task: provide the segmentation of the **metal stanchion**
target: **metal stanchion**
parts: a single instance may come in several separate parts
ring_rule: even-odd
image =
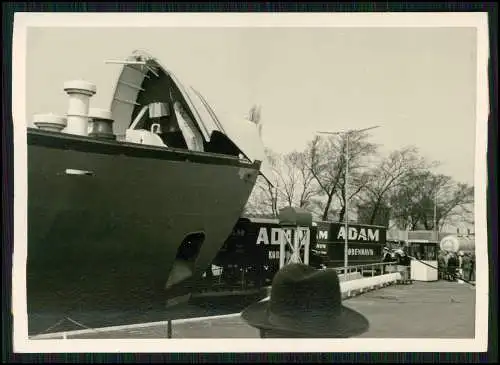
[[[168,320],[167,327],[167,336],[170,340],[172,337],[172,320]]]

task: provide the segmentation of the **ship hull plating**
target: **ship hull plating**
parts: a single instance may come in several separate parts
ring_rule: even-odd
[[[163,306],[167,297],[166,284],[177,256],[180,243],[190,234],[202,234],[204,240],[192,265],[194,280],[208,268],[239,217],[250,194],[258,174],[259,164],[247,164],[228,156],[200,154],[97,140],[54,133],[28,130],[28,233],[27,288],[28,314],[30,319],[46,316],[59,319],[69,317],[78,321],[80,314],[92,312],[103,313],[108,310],[125,310],[146,311],[156,306]],[[39,331],[29,322],[30,332]]]

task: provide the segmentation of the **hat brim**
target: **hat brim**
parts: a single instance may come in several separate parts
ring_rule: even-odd
[[[278,317],[270,316],[269,307],[269,301],[263,301],[252,304],[241,313],[242,318],[249,324],[254,327],[265,330],[276,330],[287,333],[307,335],[313,338],[327,338],[331,337],[344,338],[357,336],[367,331],[369,327],[369,321],[362,315],[356,311],[341,305],[338,312],[334,317],[326,318],[320,315],[315,316],[311,316],[305,319],[298,313],[292,317]]]

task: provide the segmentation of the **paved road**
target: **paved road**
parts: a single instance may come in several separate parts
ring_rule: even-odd
[[[381,290],[367,293],[362,296],[356,297],[346,301],[346,305],[364,314],[370,320],[370,330],[359,337],[370,338],[388,338],[392,337],[401,338],[473,338],[475,331],[475,289],[471,285],[441,281],[436,283],[427,283],[417,282],[411,285],[387,287]]]
[[[370,323],[370,330],[359,337],[368,338],[473,338],[475,330],[475,289],[471,285],[440,281],[441,282],[425,283],[417,282],[410,285],[397,285],[366,293],[347,300],[343,304],[364,314]],[[208,319],[201,321],[173,324],[173,338],[255,338],[259,336],[257,330],[249,326],[238,316],[227,318]],[[167,338],[167,326],[150,326],[152,327],[125,330],[102,333],[91,333],[67,338]]]

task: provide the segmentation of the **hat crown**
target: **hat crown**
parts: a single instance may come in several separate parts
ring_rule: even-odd
[[[315,338],[325,338],[329,337],[344,338],[358,335],[366,331],[370,325],[368,321],[362,314],[342,305],[339,279],[334,269],[318,270],[303,264],[289,264],[281,268],[276,274],[274,278],[269,301],[260,301],[253,304],[242,312],[242,317],[251,325],[269,332],[281,337],[292,336]]]
[[[290,316],[299,315],[303,316],[319,314],[326,315],[330,314],[333,315],[339,312],[341,307],[341,296],[340,285],[337,273],[332,269],[318,270],[303,264],[289,264],[281,269],[275,276],[273,280],[269,305],[269,309],[272,314],[283,316]]]

